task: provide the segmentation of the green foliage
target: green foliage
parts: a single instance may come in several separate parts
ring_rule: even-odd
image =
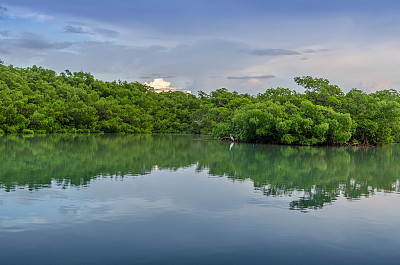
[[[228,137],[231,133],[236,139],[247,142],[255,142],[306,145],[329,144],[383,145],[400,141],[400,94],[394,90],[380,91],[375,93],[367,94],[359,90],[353,89],[345,95],[337,85],[331,85],[327,79],[315,79],[311,77],[298,77],[294,80],[306,89],[306,93],[302,95],[285,88],[269,89],[264,93],[257,96],[255,100],[232,110],[229,116],[225,114],[219,122],[218,126],[214,126],[212,132],[218,138]]]
[[[155,93],[153,89],[136,82],[130,83],[120,81],[106,82],[95,79],[90,73],[66,71],[57,75],[54,71],[35,66],[28,68],[18,68],[0,63],[0,133],[87,133],[212,133],[217,139],[232,136],[241,141],[286,144],[308,145],[323,144],[351,144],[382,145],[400,141],[400,94],[395,90],[386,90],[368,94],[356,89],[344,94],[338,86],[330,84],[328,80],[320,78],[304,77],[296,77],[295,82],[306,89],[305,94],[301,94],[286,88],[267,89],[265,93],[253,96],[231,92],[224,88],[218,89],[208,94],[200,92],[198,97],[180,92]]]
[[[150,89],[139,83],[115,82],[105,82],[95,79],[90,73],[78,72],[72,73],[67,70],[59,75],[53,71],[34,66],[30,68],[17,68],[0,64],[0,131],[7,133],[52,133],[83,132],[87,133],[98,132],[112,133],[116,132],[127,133],[144,133],[159,132],[178,133],[194,131],[192,118],[194,114],[200,110],[200,100],[194,96],[178,92],[163,93],[157,94]]]
[[[256,142],[309,145],[328,143],[345,143],[351,138],[352,121],[349,114],[344,114],[338,113],[328,107],[316,105],[306,99],[298,106],[287,102],[282,105],[278,102],[267,101],[264,103],[258,103],[247,106],[234,112],[232,119],[226,122],[226,127],[229,127],[235,137],[247,142]]]
[[[297,84],[303,86],[306,90],[306,94],[308,99],[314,103],[319,105],[328,106],[336,109],[341,107],[341,97],[343,97],[343,93],[339,87],[335,85],[331,85],[327,79],[318,78],[314,78],[307,76],[302,78],[298,77],[294,79]]]

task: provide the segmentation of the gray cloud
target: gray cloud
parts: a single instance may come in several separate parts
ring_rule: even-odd
[[[82,34],[91,34],[90,32],[83,30],[83,28],[79,26],[76,26],[68,25],[64,27],[64,31],[67,33]]]
[[[68,25],[64,27],[64,32],[69,33],[78,34],[95,35],[95,34],[110,38],[116,38],[119,36],[119,32],[114,30],[103,28],[97,27],[90,30],[86,30],[81,26]]]
[[[64,23],[59,29],[69,31],[76,34],[63,34],[74,39],[85,32],[112,37],[120,34],[110,29],[119,29],[125,34],[119,43],[130,43],[125,46],[112,43],[73,43],[56,43],[57,39],[36,40],[30,46],[26,39],[18,42],[13,35],[14,29],[18,29],[18,24],[2,27],[13,31],[6,37],[14,40],[0,40],[1,56],[6,62],[23,66],[32,63],[57,70],[70,69],[76,71],[82,70],[91,72],[101,79],[118,79],[125,76],[140,77],[152,77],[151,73],[162,73],[166,75],[178,75],[173,81],[179,80],[189,88],[208,91],[221,87],[239,90],[262,88],[284,82],[292,84],[292,76],[311,75],[325,77],[331,76],[336,72],[337,79],[355,79],[359,70],[362,79],[372,70],[371,79],[385,76],[389,80],[399,80],[392,72],[399,64],[391,55],[398,50],[397,33],[400,21],[394,12],[388,17],[366,15],[357,18],[340,14],[329,16],[305,15],[301,12],[295,12],[301,16],[286,14],[286,5],[281,5],[283,13],[279,13],[266,2],[263,9],[259,5],[242,1],[244,8],[233,12],[231,5],[226,6],[226,1],[218,2],[222,12],[216,12],[214,3],[209,5],[200,4],[206,8],[210,7],[216,19],[209,19],[210,12],[195,8],[190,8],[194,13],[181,12],[179,8],[170,8],[171,2],[160,0],[158,5],[150,1],[134,1],[135,16],[132,15],[132,6],[126,0],[117,5],[93,5],[92,1],[60,2],[55,5],[42,5],[36,1],[20,0],[0,0],[0,16],[8,17],[15,5],[25,7],[24,12],[31,11],[54,15],[54,20],[45,23]],[[250,73],[275,73],[279,78],[268,79],[230,79],[226,77],[237,75],[250,75]],[[376,49],[373,59],[359,50],[373,47],[388,47],[389,49]],[[47,36],[54,36],[49,26],[35,29]],[[325,55],[334,60],[338,65],[324,63],[325,57],[320,55]],[[157,49],[150,44],[164,44],[170,47]],[[322,53],[321,48],[335,47],[331,52]],[[261,11],[257,15],[246,7]],[[72,23],[71,18],[85,23]],[[67,24],[75,28],[63,29]],[[343,60],[349,63],[343,68]],[[383,10],[384,5],[375,5]],[[9,6],[9,11],[5,10],[4,5]],[[265,15],[267,11],[275,16]],[[180,86],[173,82],[171,86]],[[290,46],[282,45],[290,42]],[[29,49],[24,47],[34,46]]]
[[[227,79],[241,79],[245,80],[254,79],[268,79],[275,78],[275,76],[273,75],[261,75],[257,76],[228,76]]]
[[[0,5],[0,20],[2,18],[7,11],[7,8],[4,7]]]
[[[0,36],[7,37],[8,37],[10,32],[7,30],[2,30],[4,31],[0,31]]]
[[[295,51],[283,49],[256,49],[248,51],[249,54],[259,56],[272,56],[289,55],[299,55],[300,53]]]
[[[63,49],[69,47],[73,43],[67,42],[54,42],[48,41],[32,33],[24,33],[20,36],[15,38],[9,39],[0,39],[0,46],[3,51],[8,53],[12,50],[18,47],[26,49],[39,50],[50,50],[54,49],[56,50]]]
[[[238,73],[246,71],[251,65],[266,62],[266,57],[252,56],[247,53],[237,51],[249,50],[247,44],[240,42],[226,41],[218,39],[212,39],[178,45],[172,48],[158,45],[143,46],[139,47],[120,45],[110,42],[101,42],[97,41],[68,43],[68,49],[54,49],[57,45],[62,47],[64,43],[39,42],[32,37],[25,36],[24,43],[31,39],[36,41],[35,47],[42,47],[53,48],[48,50],[31,49],[23,48],[28,45],[25,43],[12,46],[13,42],[8,44],[9,55],[4,53],[3,60],[7,63],[23,67],[35,64],[60,72],[65,70],[91,72],[97,78],[110,81],[125,78],[129,82],[148,82],[156,78],[171,78],[172,82],[171,86],[190,90],[194,93],[199,90],[207,92],[223,87],[240,92],[246,92],[250,89],[255,93],[263,92],[273,76],[257,75],[247,77],[241,76],[233,76],[232,73]],[[219,76],[222,78],[208,78],[211,76]],[[261,82],[253,82],[257,79]]]
[[[304,52],[302,53],[311,53],[326,52],[331,50],[329,49],[306,49],[302,51]]]
[[[177,76],[173,75],[169,75],[157,74],[153,74],[150,76],[154,77],[158,77],[166,79],[169,78],[173,78]]]
[[[174,75],[168,75],[156,74],[152,74],[147,76],[141,76],[137,78],[144,79],[151,79],[158,78],[169,79],[177,77]]]
[[[94,32],[105,37],[113,38],[117,38],[118,37],[120,33],[117,31],[109,29],[101,28],[96,28],[95,27]]]

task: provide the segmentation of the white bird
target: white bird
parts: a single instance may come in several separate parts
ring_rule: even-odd
[[[230,134],[230,138],[234,143],[235,140],[232,135],[233,134]]]

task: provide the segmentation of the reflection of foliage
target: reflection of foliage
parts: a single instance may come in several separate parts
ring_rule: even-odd
[[[267,196],[292,196],[299,192],[303,193],[301,198],[290,203],[290,208],[302,210],[322,208],[325,204],[334,202],[337,197],[342,195],[349,199],[356,199],[373,194],[377,191],[391,192],[399,188],[393,185],[398,178],[400,166],[397,160],[400,154],[400,145],[392,145],[380,148],[334,147],[313,147],[235,144],[229,152],[229,143],[210,141],[203,137],[188,135],[53,135],[24,137],[16,135],[0,136],[0,187],[7,191],[20,187],[35,189],[50,186],[52,180],[65,187],[69,185],[87,185],[92,179],[103,176],[141,175],[150,173],[153,168],[173,170],[197,164],[197,171],[208,170],[212,176],[226,176],[233,180],[251,179],[256,189],[261,191]]]
[[[289,206],[293,209],[313,209],[322,208],[325,204],[335,201],[338,196],[342,195],[349,199],[357,199],[363,196],[368,196],[379,190],[390,192],[397,189],[392,185],[397,181],[400,168],[397,159],[400,154],[400,145],[393,145],[382,148],[328,147],[271,146],[241,144],[234,147],[231,152],[224,150],[220,152],[219,159],[217,155],[206,157],[198,163],[201,170],[209,168],[210,175],[225,175],[233,179],[242,180],[250,178],[254,183],[255,188],[261,190],[266,196],[289,196],[298,191],[303,191],[304,195],[300,200],[294,201]],[[218,153],[219,145],[213,145],[208,152],[212,154]]]
[[[188,166],[196,162],[196,141],[192,141],[192,137],[184,135],[66,135],[54,135],[25,137],[12,135],[14,136],[0,136],[0,184],[4,189],[9,190],[19,186],[26,186],[32,189],[38,188],[51,184],[52,178],[62,185],[84,185],[92,179],[104,175],[118,175],[123,176],[127,174],[148,174],[156,164],[160,169],[168,168],[174,170],[184,166]]]
[[[323,188],[316,188],[318,189],[313,192],[307,192],[306,195],[298,200],[292,201],[290,204],[290,209],[295,210],[315,209],[322,208],[326,203],[330,203],[335,200],[338,195],[340,195],[335,191],[337,190],[332,191],[329,193],[325,192]]]

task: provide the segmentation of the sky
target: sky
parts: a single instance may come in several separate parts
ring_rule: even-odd
[[[327,79],[347,92],[354,87],[369,92],[385,89],[400,89],[400,0],[273,0],[125,0],[73,0],[65,1],[43,0],[0,0],[0,58],[5,64],[20,67],[30,67],[35,65],[54,70],[59,73],[65,70],[90,72],[98,79],[107,81],[120,80],[131,82],[151,82],[156,78],[162,78],[174,87],[191,90],[194,95],[199,91],[209,92],[224,87],[231,91],[253,94],[263,93],[266,89],[281,87],[305,91],[292,80],[298,76],[310,76]]]

